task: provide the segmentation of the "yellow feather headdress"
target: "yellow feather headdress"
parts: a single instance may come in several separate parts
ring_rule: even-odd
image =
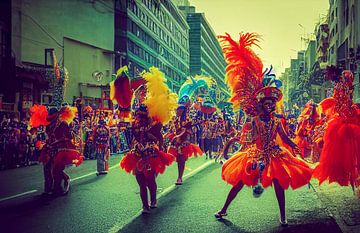
[[[149,116],[155,120],[165,124],[169,122],[175,114],[175,111],[177,107],[177,102],[178,96],[170,90],[166,83],[166,79],[164,74],[159,69],[155,67],[151,67],[148,72],[142,73],[142,77],[146,80],[146,90],[147,88],[146,97],[144,103],[148,107]]]

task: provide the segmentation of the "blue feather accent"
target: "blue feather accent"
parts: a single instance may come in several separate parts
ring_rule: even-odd
[[[208,88],[208,85],[206,81],[202,79],[197,80],[192,77],[190,77],[189,80],[184,83],[181,87],[179,91],[179,99],[186,95],[190,98],[191,98],[195,91],[198,89],[203,87]],[[188,81],[190,80],[191,82]]]

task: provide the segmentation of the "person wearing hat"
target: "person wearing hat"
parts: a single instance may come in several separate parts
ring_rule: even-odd
[[[220,37],[224,54],[228,64],[226,78],[232,94],[231,101],[235,107],[239,107],[245,111],[251,118],[247,132],[251,142],[246,148],[236,153],[228,160],[224,164],[222,168],[222,179],[233,186],[230,191],[222,208],[215,215],[216,218],[222,218],[227,215],[227,209],[244,185],[253,187],[253,193],[254,197],[259,197],[266,187],[273,186],[274,188],[280,211],[280,217],[279,221],[282,226],[287,226],[285,210],[285,194],[284,190],[289,188],[296,189],[305,185],[310,181],[312,174],[312,169],[302,160],[295,156],[301,153],[297,145],[291,141],[284,131],[284,126],[285,120],[283,116],[275,113],[276,105],[282,98],[282,94],[280,90],[281,82],[275,78],[275,74],[271,74],[272,67],[267,73],[262,71],[263,66],[261,60],[251,49],[251,45],[257,45],[257,35],[251,33],[241,34],[239,42],[235,42],[228,34]]]
[[[106,124],[105,119],[104,121],[104,116],[100,116],[100,118],[98,122],[98,126],[95,129],[93,138],[94,138],[93,142],[95,145],[95,156],[97,160],[97,171],[96,175],[100,175],[107,174],[108,172],[108,161],[110,154],[109,139],[110,141],[110,131]]]

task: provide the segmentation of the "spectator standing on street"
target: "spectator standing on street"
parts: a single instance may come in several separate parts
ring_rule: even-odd
[[[108,161],[110,157],[110,149],[109,145],[110,141],[110,131],[106,125],[106,123],[103,116],[100,116],[100,118],[98,122],[98,125],[95,129],[93,139],[94,137],[95,152],[95,156],[97,160],[97,171],[96,175],[100,175],[107,174],[108,172]]]

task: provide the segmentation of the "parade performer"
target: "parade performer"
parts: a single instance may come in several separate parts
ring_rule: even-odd
[[[110,137],[110,131],[106,125],[106,123],[103,116],[100,116],[100,118],[98,122],[98,126],[94,129],[93,143],[95,144],[95,156],[97,160],[97,171],[96,176],[106,174],[108,173],[108,164],[110,157],[110,149],[109,145]]]
[[[343,186],[347,186],[351,185],[354,188],[360,186],[360,179],[359,175],[360,167],[360,112],[358,107],[353,103],[352,99],[354,88],[353,84],[354,78],[352,72],[347,70],[342,72],[341,76],[336,76],[331,79],[337,82],[334,88],[333,96],[324,100],[320,104],[321,110],[326,116],[326,122],[327,126],[325,129],[324,139],[324,144],[320,159],[319,165],[315,168],[313,176],[318,179],[320,184],[327,180],[330,183],[335,182]],[[358,189],[356,194],[360,194],[359,189]]]
[[[207,87],[208,83],[206,79],[200,76],[194,77],[196,78],[191,77],[183,84],[179,91],[179,98],[178,103],[179,105],[176,111],[177,117],[175,123],[175,134],[171,140],[170,148],[168,148],[168,152],[176,157],[176,161],[178,166],[178,177],[175,185],[182,185],[183,181],[183,176],[186,162],[189,157],[193,156],[202,155],[203,153],[200,148],[196,145],[190,142],[190,135],[193,133],[192,128],[192,122],[188,116],[189,112],[190,103],[190,99],[194,92],[198,89],[202,87]]]
[[[149,72],[142,73],[142,76],[146,82],[145,86],[141,86],[134,92],[133,105],[134,120],[131,129],[133,137],[131,149],[120,162],[120,165],[126,172],[134,174],[140,188],[140,195],[142,202],[143,214],[150,213],[150,208],[157,208],[156,192],[157,188],[156,175],[164,173],[166,166],[168,166],[174,161],[174,157],[170,154],[163,152],[163,137],[161,133],[162,125],[168,123],[175,114],[177,95],[171,92],[166,84],[166,80],[164,75],[158,68],[152,67]],[[150,194],[150,206],[148,200],[148,189]],[[127,106],[131,102],[122,101]],[[122,102],[118,100],[118,104]]]
[[[64,106],[59,110],[56,108],[51,108],[48,112],[45,106],[41,105],[34,105],[30,110],[31,117],[30,120],[30,125],[33,127],[46,126],[46,131],[48,138],[43,148],[39,159],[44,165],[44,180],[45,178],[44,187],[45,185],[44,194],[64,195],[68,193],[70,186],[70,178],[64,171],[66,165],[74,164],[78,166],[82,163],[83,159],[78,149],[73,143],[73,136],[69,125],[73,120],[75,118],[76,108],[68,106]]]
[[[305,105],[303,110],[299,117],[298,118],[298,126],[296,132],[296,136],[294,140],[299,147],[302,151],[303,159],[311,157],[314,146],[314,130],[318,123],[320,119],[320,115],[318,114],[317,105],[313,100],[309,100]]]
[[[281,85],[280,81],[275,79],[275,75],[271,73],[271,69],[267,72],[262,72],[263,65],[261,60],[251,49],[251,45],[257,45],[258,39],[258,35],[252,33],[240,34],[240,38],[239,42],[234,41],[228,34],[225,36],[219,36],[225,57],[227,61],[228,65],[226,69],[226,81],[231,91],[231,101],[235,108],[240,108],[244,110],[251,119],[247,130],[252,143],[247,146],[247,148],[236,153],[222,166],[222,179],[233,186],[229,193],[224,205],[221,210],[215,214],[216,219],[227,215],[227,210],[230,204],[244,185],[253,187],[253,193],[256,198],[263,192],[263,188],[273,185],[274,187],[280,210],[280,222],[282,226],[287,225],[285,210],[285,197],[284,190],[290,187],[296,189],[308,183],[311,177],[312,171],[305,162],[295,157],[295,154],[300,153],[300,149],[289,139],[284,130],[284,118],[274,112],[276,107],[276,103],[282,98],[282,92],[277,88]],[[291,148],[292,154],[287,148]],[[275,87],[271,86],[275,83]]]

